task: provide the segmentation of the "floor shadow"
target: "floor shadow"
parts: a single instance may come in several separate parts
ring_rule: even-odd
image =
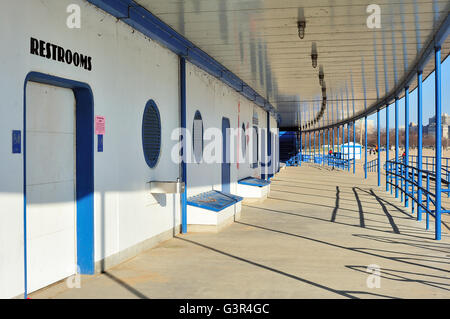
[[[391,224],[393,231],[398,234],[400,233],[399,229],[395,223],[393,218],[390,214],[383,202],[373,191],[371,188],[370,193],[373,195],[380,205],[383,211],[388,219],[390,224]]]
[[[311,281],[288,273],[253,261],[237,256],[231,254],[217,249],[197,242],[189,239],[178,237],[174,237],[184,241],[215,252],[219,254],[223,255],[254,266],[276,273],[301,282],[336,294],[345,297],[352,299],[357,299],[357,298],[345,292],[328,287]]]
[[[330,208],[331,209],[335,207],[333,206],[325,205],[316,203],[312,203],[308,202],[298,201],[280,198],[269,196],[268,199],[277,200],[281,201],[297,203],[302,204],[309,205],[317,207],[317,206],[326,208]],[[351,209],[345,208],[339,208],[344,211],[354,212],[358,212],[359,211]]]
[[[448,273],[448,269],[443,269],[436,267],[411,262],[397,259],[398,258],[389,257],[378,254],[368,252],[366,247],[357,248],[353,247],[351,248],[321,240],[308,237],[301,235],[289,233],[284,231],[271,229],[266,227],[246,223],[242,222],[236,222],[239,224],[260,229],[267,231],[286,235],[292,237],[298,238],[313,242],[318,243],[345,250],[359,253],[375,257],[386,259],[397,262],[420,267],[434,270],[441,271]],[[354,233],[353,236],[357,236]]]
[[[435,276],[431,275],[412,272],[382,268],[380,271],[380,278],[388,280],[396,281],[401,282],[410,282],[417,283],[429,286],[447,291],[450,291],[450,289],[442,286],[450,287],[450,283],[445,283],[434,281],[418,279],[414,279],[406,277],[405,274],[408,275],[428,277],[441,279],[450,280],[450,278],[446,278],[441,276]],[[364,273],[368,273],[366,272],[367,266],[347,265],[345,267],[352,270]]]
[[[300,184],[293,185],[289,185],[278,183],[274,183],[270,185],[272,186],[280,186],[293,188],[298,189],[302,187],[302,185]],[[308,191],[309,190],[313,190],[323,192],[334,192],[334,189],[315,188],[313,187],[307,186]],[[354,194],[351,192],[346,192],[342,190],[341,189],[341,193],[344,194]],[[304,184],[303,187],[305,187]],[[330,186],[332,185],[327,185]]]
[[[362,205],[355,187],[352,188],[352,189],[354,193],[357,203],[358,207],[360,222],[360,226],[364,228],[365,226],[364,214],[363,210]]]
[[[141,299],[151,299],[139,291],[133,287],[129,285],[120,279],[116,277],[110,273],[105,271],[106,272],[102,272],[102,274],[109,278],[123,287],[133,294],[137,297]]]
[[[431,250],[443,253],[450,253],[450,248],[444,244],[445,246],[433,245],[427,245],[423,243],[418,244],[411,241],[405,242],[394,239],[389,237],[383,236],[379,236],[363,234],[353,234],[353,236],[357,237],[376,241],[386,243],[397,244],[401,244],[418,248],[429,250]]]
[[[265,211],[283,214],[298,217],[311,219],[324,222],[331,222],[330,220],[312,216],[299,214],[297,213],[287,212],[279,210],[275,210],[267,208],[255,206],[245,205],[243,205],[243,206],[255,209],[263,210]],[[425,239],[427,240],[431,238],[429,238],[420,236],[417,232],[411,232],[412,234],[406,233],[408,232],[403,231],[401,235],[411,237],[415,239]],[[386,231],[379,229],[371,227],[365,227],[365,229],[384,233],[388,233],[390,234],[393,232],[389,231]],[[340,225],[360,228],[360,226],[355,225],[342,222],[339,222],[335,221],[334,223]]]
[[[292,192],[280,189],[281,190],[273,189],[273,185],[271,185],[271,187],[270,191],[273,192],[277,192],[291,194],[306,196],[317,197],[324,198],[335,199],[335,196],[326,196],[322,194],[311,194],[295,192]],[[353,203],[354,201],[355,200],[345,198],[341,198],[342,201],[347,201]],[[377,204],[373,202],[363,201],[361,201],[365,204],[371,204],[375,205]],[[310,188],[308,188],[308,190],[313,190]],[[340,189],[340,193],[345,193],[341,191]],[[350,193],[348,194],[352,194],[354,193]]]
[[[336,196],[335,207],[334,207],[331,219],[331,222],[335,222],[337,214],[339,207],[339,199],[340,190],[338,186],[336,186]]]
[[[411,218],[411,215],[406,212],[401,208],[400,208],[396,205],[387,200],[384,199],[378,196],[377,197],[378,199],[391,206],[396,209],[396,210],[409,218]],[[358,187],[359,190],[369,195],[373,196],[369,191],[362,189]]]

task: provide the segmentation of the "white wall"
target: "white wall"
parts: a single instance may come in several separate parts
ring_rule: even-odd
[[[94,97],[94,114],[106,117],[106,133],[104,137],[104,153],[98,153],[96,135],[94,165],[95,260],[99,261],[173,228],[180,223],[179,196],[155,197],[148,192],[146,183],[151,180],[176,180],[179,174],[179,166],[171,161],[171,149],[177,142],[170,139],[171,131],[179,126],[179,59],[175,54],[104,12],[82,0],[24,0],[8,2],[8,9],[0,11],[0,40],[3,44],[0,55],[0,94],[2,98],[0,105],[0,174],[0,298],[12,297],[23,293],[24,282],[23,217],[23,145],[21,154],[11,154],[11,130],[23,130],[23,116],[24,79],[31,70],[87,83],[91,86]],[[257,110],[259,118],[259,127],[266,127],[266,112],[240,95],[231,88],[194,66],[187,63],[187,125],[191,130],[194,113],[197,109],[201,111],[205,127],[221,128],[222,116],[228,117],[232,128],[237,126],[238,103],[241,103],[240,121],[251,122],[253,109]],[[153,170],[148,167],[143,156],[141,136],[142,117],[145,105],[150,98],[158,104],[162,122],[162,147],[159,162]],[[30,37],[37,38],[92,57],[92,71],[30,54]],[[212,189],[221,189],[221,174],[220,165],[188,164],[188,196]],[[253,169],[247,164],[231,164],[231,191],[235,193],[237,180],[249,176],[259,176],[260,169]],[[66,27],[67,7],[71,3],[80,4],[82,17],[81,29],[70,29]],[[247,145],[247,154],[251,151]]]
[[[94,93],[95,115],[106,116],[106,133],[104,137],[104,153],[95,153],[95,261],[111,255],[170,229],[179,222],[179,199],[170,195],[159,203],[146,189],[148,180],[177,180],[179,167],[170,160],[171,148],[177,142],[169,140],[172,130],[179,126],[179,102],[178,57],[169,51],[112,17],[83,1],[77,0],[9,1],[8,9],[0,11],[0,39],[3,43],[0,62],[0,94],[2,98],[0,109],[0,225],[0,297],[14,297],[24,292],[23,239],[23,154],[11,154],[11,130],[18,129],[23,130],[23,108],[24,80],[28,72],[36,71],[88,83]],[[161,113],[163,142],[160,159],[154,170],[147,166],[143,156],[141,136],[142,117],[145,105],[150,98],[154,99]],[[29,54],[30,36],[92,56],[93,71],[89,72],[81,68]],[[67,29],[66,24],[66,7],[72,3],[80,4],[82,12],[82,29]]]
[[[200,111],[203,120],[204,130],[211,128],[216,128],[221,131],[222,123],[222,118],[225,117],[229,119],[231,128],[241,127],[243,122],[251,128],[252,124],[253,110],[257,112],[259,120],[259,128],[267,128],[267,112],[258,106],[242,96],[227,85],[190,63],[187,63],[186,74],[186,94],[187,114],[186,121],[187,129],[192,131],[194,115],[197,110]],[[188,186],[187,195],[188,197],[211,190],[222,190],[221,173],[221,163],[210,164],[202,162],[187,164],[187,182]],[[251,150],[251,145],[247,145],[246,160],[244,163],[232,163],[230,176],[231,182],[231,192],[236,194],[236,186],[238,180],[249,176],[260,177],[260,167],[253,169],[251,168],[248,155]],[[220,147],[219,152],[219,158],[222,159],[222,150]],[[239,140],[239,151],[242,155],[242,149]],[[274,118],[272,124],[276,128],[276,121]],[[237,142],[235,142],[234,150],[237,148]],[[205,140],[205,147],[209,141]],[[238,111],[240,103],[240,112]]]

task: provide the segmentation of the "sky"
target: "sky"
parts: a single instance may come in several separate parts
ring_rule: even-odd
[[[423,125],[428,125],[428,119],[435,115],[435,77],[433,72],[423,83]],[[442,64],[441,73],[442,113],[450,114],[450,58],[447,58]],[[413,122],[417,124],[417,89],[410,92],[409,99],[410,107],[409,118],[409,122]],[[404,98],[399,100],[399,127],[405,127],[405,103]],[[390,124],[390,129],[394,128],[394,123],[395,115],[394,104],[389,105]],[[385,124],[386,114],[386,108],[380,111],[380,126],[383,130],[386,126]],[[368,116],[368,120],[372,120],[376,128],[376,113]]]

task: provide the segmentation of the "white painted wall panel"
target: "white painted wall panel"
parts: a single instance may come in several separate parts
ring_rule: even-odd
[[[75,99],[72,90],[28,82],[26,93],[26,135],[27,139],[26,150],[27,157],[26,162],[27,175],[26,180],[27,242],[28,292],[34,291],[73,274],[76,268],[75,247],[75,226],[76,220],[75,181]],[[51,118],[54,122],[52,126]]]
[[[111,16],[82,0],[24,0],[8,2],[8,9],[0,12],[0,40],[4,44],[0,57],[0,92],[2,99],[0,106],[0,156],[2,163],[0,167],[0,283],[0,297],[14,297],[24,292],[23,271],[23,154],[11,154],[11,131],[16,129],[23,130],[23,115],[24,79],[31,70],[87,83],[92,89],[94,96],[94,113],[106,117],[106,130],[103,153],[94,152],[94,188],[95,260],[99,261],[106,256],[111,256],[161,233],[169,231],[180,222],[180,196],[154,196],[148,192],[147,182],[151,180],[175,180],[179,175],[179,166],[171,161],[171,151],[177,142],[170,139],[172,131],[179,126],[179,61],[176,55]],[[254,108],[259,113],[260,127],[266,127],[266,112],[221,82],[188,63],[187,76],[187,126],[191,129],[195,110],[201,110],[205,128],[214,127],[220,129],[223,116],[228,117],[232,128],[238,126],[238,103],[241,102],[240,122],[245,121],[250,123]],[[146,164],[143,156],[141,136],[142,117],[145,105],[150,98],[158,105],[162,122],[162,141],[160,158],[155,168],[151,170]],[[92,71],[29,54],[30,37],[38,38],[87,55],[92,56]],[[188,164],[188,196],[212,189],[221,189],[221,174],[220,165]],[[249,176],[259,176],[259,169],[251,169],[247,163],[238,166],[235,162],[231,167],[231,192],[236,191],[236,180]],[[66,28],[67,6],[73,3],[80,5],[82,14],[81,29]],[[58,114],[53,113],[38,123],[45,129],[51,127],[59,129],[65,125]],[[95,135],[93,148],[97,150],[97,140]]]
[[[0,297],[12,297],[23,293],[24,282],[23,221],[23,154],[11,154],[11,130],[16,129],[23,130],[23,83],[28,72],[35,71],[87,83],[91,86],[94,96],[94,113],[106,117],[106,133],[104,137],[104,153],[95,153],[94,159],[95,261],[110,256],[152,237],[170,230],[180,223],[179,196],[169,195],[159,199],[149,193],[146,183],[151,180],[175,180],[179,175],[179,166],[171,161],[171,149],[177,142],[170,140],[171,131],[179,126],[179,100],[178,57],[174,54],[116,19],[84,1],[78,0],[25,0],[8,3],[8,10],[0,11],[0,40],[8,45],[3,47],[0,60],[0,91],[2,98],[0,109],[0,156],[2,163],[0,167],[0,269]],[[163,140],[160,158],[156,167],[150,170],[143,157],[141,134],[142,117],[145,105],[149,99],[155,99],[161,115]],[[30,37],[34,37],[92,56],[92,71],[29,54]],[[80,4],[82,19],[81,29],[67,29],[66,24],[66,8],[71,3]],[[58,114],[51,114],[40,124],[58,126]],[[93,148],[97,149],[97,140],[95,135]]]

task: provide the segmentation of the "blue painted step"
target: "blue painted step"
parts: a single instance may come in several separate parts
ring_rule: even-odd
[[[228,193],[224,193],[219,191],[213,190],[190,197],[186,200],[188,205],[197,207],[213,211],[218,212],[230,206],[243,200],[243,198],[239,196],[233,195]]]
[[[248,177],[237,182],[240,184],[253,186],[262,187],[269,185],[270,185],[270,181],[262,179],[260,179],[252,177]]]

